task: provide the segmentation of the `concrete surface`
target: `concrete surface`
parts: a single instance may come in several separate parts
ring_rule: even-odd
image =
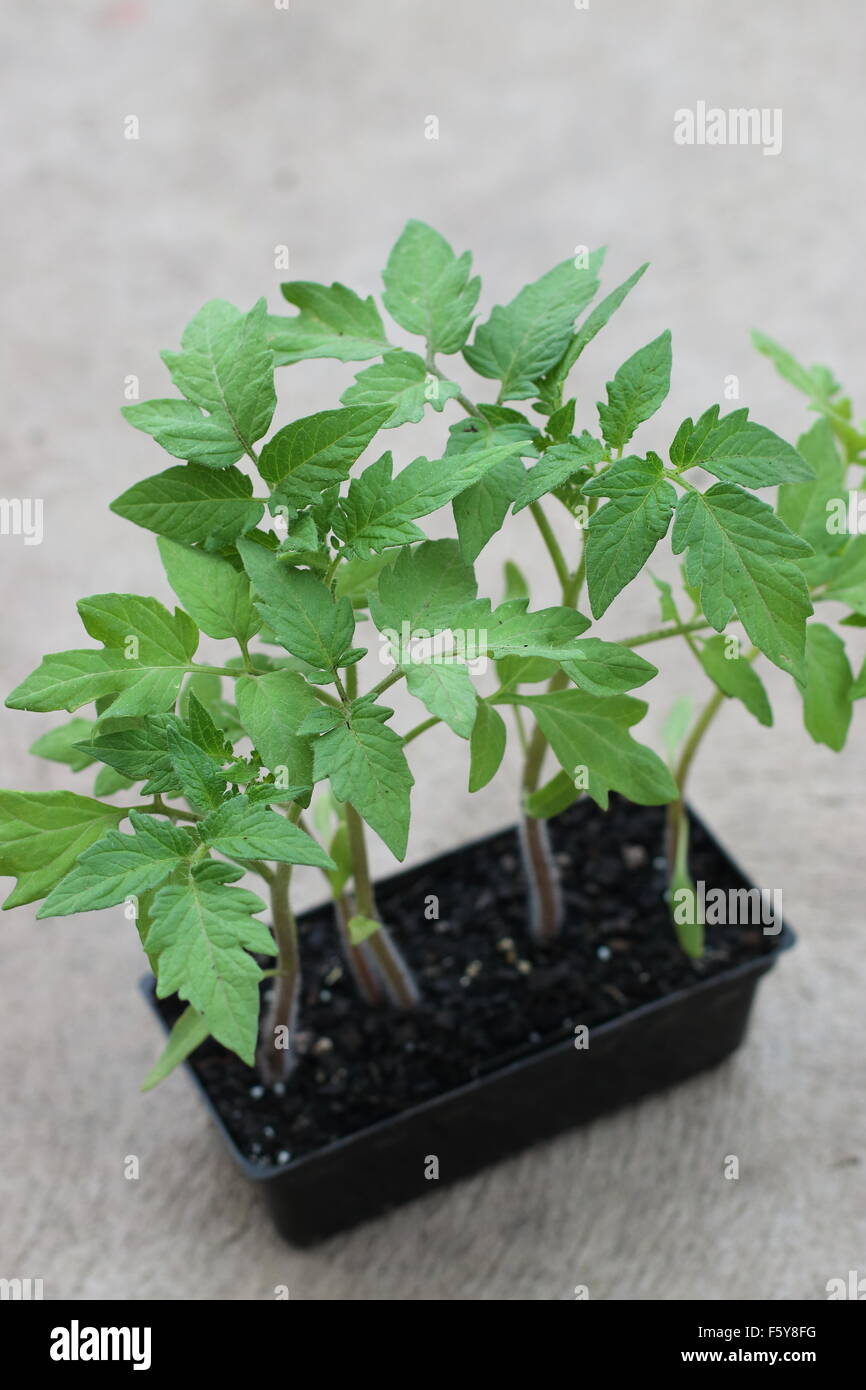
[[[0,30],[5,105],[1,493],[45,498],[45,543],[0,537],[3,604],[0,682],[5,693],[47,652],[80,643],[73,599],[112,588],[168,596],[152,537],[109,515],[106,504],[131,482],[165,465],[158,448],[119,419],[125,376],[139,375],[143,398],[168,389],[157,350],[176,345],[183,324],[207,297],[249,304],[264,291],[279,308],[274,246],[289,245],[292,277],[341,281],[373,291],[388,249],[408,215],[428,219],[477,256],[487,308],[582,244],[609,244],[608,287],[648,257],[654,268],[586,359],[580,407],[589,412],[612,368],[666,325],[674,331],[675,375],[660,431],[717,398],[730,372],[759,419],[795,435],[807,420],[800,401],[749,348],[748,329],[759,326],[862,390],[866,209],[860,184],[866,103],[861,64],[866,18],[860,0],[817,6],[804,0],[695,0],[519,3],[515,0],[292,1],[286,13],[266,0],[75,0],[63,6],[35,0],[4,9]],[[297,1299],[561,1300],[586,1283],[592,1299],[822,1299],[827,1279],[866,1268],[864,1182],[863,708],[847,751],[837,760],[806,737],[794,691],[770,672],[777,724],[769,733],[730,707],[695,772],[693,799],[762,885],[780,887],[802,943],[764,986],[748,1047],[720,1071],[531,1153],[308,1254],[285,1248],[219,1146],[184,1076],[143,1097],[136,1088],[161,1043],[135,989],[143,960],[120,911],[34,925],[28,908],[5,917],[1,939],[2,1147],[0,1162],[0,1276],[42,1277],[47,1297],[268,1299],[280,1283]],[[431,734],[415,745],[414,858],[506,821],[517,770],[473,801],[450,793],[465,772],[465,750]],[[783,108],[783,149],[680,147],[672,142],[673,110],[697,103]],[[5,712],[0,724],[4,785],[37,789],[64,785],[64,769],[26,757],[28,743],[57,719]],[[281,374],[281,419],[336,403],[353,367],[315,362]],[[684,654],[660,647],[651,736],[676,694],[701,687]],[[634,585],[605,626],[622,634],[655,621],[655,595]],[[511,542],[545,598],[555,593],[531,531]],[[482,586],[495,595],[504,551],[492,547],[481,565]],[[403,460],[442,439],[440,420],[405,442]],[[124,1180],[124,1159],[139,1156],[140,1180]],[[722,1177],[729,1154],[740,1157],[739,1181]],[[139,117],[140,139],[123,138],[127,116]],[[440,140],[425,139],[427,116],[439,116]]]

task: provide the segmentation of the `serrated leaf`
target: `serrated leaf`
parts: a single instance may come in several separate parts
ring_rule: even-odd
[[[649,263],[645,263],[625,281],[601,301],[592,311],[577,331],[560,360],[542,380],[540,394],[543,402],[552,405],[559,399],[565,380],[585,348],[606,324],[647,269]]]
[[[585,496],[606,496],[611,499],[592,516],[587,527],[586,548],[587,585],[593,616],[600,617],[626,585],[640,572],[659,540],[666,535],[677,498],[676,491],[664,477],[663,465],[657,455],[651,453],[645,460],[634,457],[625,458],[611,465],[583,487]]]
[[[214,639],[233,638],[242,643],[247,641],[260,629],[261,621],[253,605],[249,580],[245,572],[236,570],[228,561],[216,555],[186,546],[164,537],[159,537],[158,546],[169,583],[189,614],[200,629]]]
[[[133,427],[148,434],[171,455],[213,469],[225,469],[236,463],[243,455],[244,450],[228,417],[221,415],[207,415],[191,401],[174,398],[159,398],[122,407],[122,414]]]
[[[507,739],[506,726],[501,716],[495,708],[484,700],[477,700],[475,718],[470,737],[470,755],[469,792],[479,791],[492,780],[503,760]]]
[[[94,759],[79,746],[89,738],[94,726],[93,721],[81,718],[74,718],[63,725],[51,730],[36,740],[29,749],[30,753],[43,758],[68,765],[73,772],[82,771],[93,763]]]
[[[292,671],[277,671],[256,677],[241,676],[236,683],[236,697],[241,723],[259,753],[266,768],[274,774],[278,768],[285,768],[287,785],[312,788],[312,751],[308,739],[298,737],[298,729],[306,716],[319,705],[303,677]]]
[[[324,491],[348,478],[353,465],[388,419],[389,408],[361,406],[325,411],[295,421],[278,431],[263,449],[259,461],[259,470],[272,489],[274,497],[279,501],[300,508],[319,500]]]
[[[798,483],[814,478],[814,470],[794,447],[766,427],[748,419],[748,409],[742,408],[720,418],[720,408],[715,404],[703,414],[695,426],[689,418],[681,424],[670,450],[671,463],[681,471],[698,465],[723,481],[757,489],[782,483]]]
[[[125,835],[113,829],[79,855],[75,866],[55,887],[37,913],[42,918],[103,909],[158,888],[196,849],[197,842],[190,833],[166,820],[159,820],[149,815],[132,811],[129,816],[135,834]]]
[[[435,633],[448,627],[456,612],[475,598],[477,588],[473,568],[463,557],[459,544],[452,540],[425,541],[417,547],[401,549],[393,565],[380,574],[378,593],[371,603],[371,615],[380,632],[392,633],[398,641],[404,628],[411,634]]]
[[[467,667],[459,661],[441,659],[422,662],[411,661],[403,663],[409,692],[420,700],[429,713],[439,718],[462,738],[469,738],[476,718],[477,694]]]
[[[134,782],[146,780],[145,795],[159,794],[171,796],[181,795],[181,784],[172,766],[167,747],[167,731],[170,726],[178,726],[178,722],[173,716],[163,715],[143,719],[140,727],[98,733],[87,745],[87,751],[100,761]]]
[[[728,655],[729,648],[728,641],[723,635],[708,638],[698,650],[701,663],[708,676],[726,696],[739,699],[761,724],[770,727],[773,723],[773,715],[763,683],[750,662],[738,654]]]
[[[211,864],[198,865],[185,883],[169,883],[158,890],[153,900],[146,948],[157,960],[157,994],[161,998],[175,992],[198,1011],[214,1038],[238,1054],[249,1066],[253,1064],[258,1028],[260,967],[248,952],[275,955],[274,942],[266,926],[252,916],[264,910],[265,904],[253,894],[210,875]]]
[[[376,705],[355,705],[348,721],[317,739],[314,746],[314,781],[329,777],[333,794],[341,801],[349,801],[399,860],[404,858],[407,846],[410,809],[410,792],[414,781],[399,736],[385,724],[392,711]]]
[[[801,689],[803,700],[805,727],[815,742],[824,744],[835,751],[839,751],[844,747],[852,717],[852,694],[854,679],[843,641],[827,626],[818,622],[807,624],[804,673]]]
[[[205,752],[216,759],[232,758],[232,745],[226,738],[224,733],[216,724],[209,710],[197,698],[194,691],[190,691],[187,702],[187,718],[190,736],[195,743]]]
[[[826,552],[837,548],[839,538],[828,531],[828,503],[835,499],[846,499],[846,467],[835,444],[832,430],[826,419],[819,419],[798,441],[798,451],[813,470],[814,476],[811,480],[783,485],[778,492],[777,513],[789,528],[808,542],[816,552]]]
[[[2,906],[7,909],[34,901],[45,896],[71,869],[81,854],[111,827],[116,827],[126,813],[123,809],[66,791],[24,792],[0,790],[0,875],[17,877],[17,884]]]
[[[109,766],[103,766],[99,770],[94,781],[93,790],[95,796],[100,797],[110,796],[133,785],[135,780],[124,775]]]
[[[588,768],[588,793],[605,809],[610,790],[615,790],[638,804],[647,805],[663,804],[677,798],[677,787],[669,771],[657,754],[631,737],[628,729],[644,717],[647,707],[644,702],[625,695],[597,697],[575,688],[536,696],[515,695],[509,698],[530,709],[566,773],[574,777],[576,768]]]
[[[575,642],[572,656],[561,664],[564,671],[577,686],[587,692],[599,696],[624,693],[646,683],[658,673],[657,668],[629,648],[619,644],[594,638],[581,638]]]
[[[218,424],[226,424],[233,431],[242,452],[252,454],[252,447],[268,430],[276,404],[273,376],[273,355],[266,338],[266,300],[261,299],[246,315],[226,301],[212,300],[205,305],[188,325],[183,335],[181,353],[163,352],[162,357],[169,369],[174,383],[187,399],[208,412]]]
[[[570,442],[553,445],[544,452],[539,462],[526,474],[514,500],[513,510],[515,514],[576,476],[581,480],[589,476],[593,468],[603,457],[603,446],[585,431],[579,438]]]
[[[598,411],[604,439],[611,448],[621,449],[628,443],[638,426],[654,414],[668,395],[670,384],[671,362],[671,333],[668,329],[633,355],[617,370],[613,380],[607,383],[607,403],[598,403]]]
[[[119,650],[80,649],[46,655],[40,665],[7,698],[6,707],[44,712],[62,709],[72,712],[84,705],[107,696],[118,696],[111,706],[112,714],[121,717],[164,711],[173,704],[187,665],[169,666],[161,664],[150,666],[126,659]]]
[[[520,291],[508,305],[494,308],[488,320],[477,328],[472,345],[464,349],[464,356],[470,367],[484,377],[500,379],[501,383],[500,400],[523,399],[538,395],[537,381],[559,361],[569,342],[577,315],[593,298],[598,288],[597,272],[603,258],[603,252],[593,252],[586,269],[578,269],[570,258]]]
[[[227,779],[219,764],[201,749],[174,724],[169,724],[166,731],[167,750],[171,765],[181,785],[183,793],[193,810],[203,814],[216,807],[221,803],[226,789]]]
[[[686,573],[689,582],[700,588],[701,607],[712,627],[721,632],[736,613],[753,643],[781,668],[795,673],[800,669],[804,651],[806,619],[812,611],[806,582],[796,560],[810,551],[808,544],[789,530],[768,505],[732,484],[717,483],[702,495],[691,490],[679,500],[672,538],[674,554],[687,550]]]
[[[391,252],[383,277],[385,288],[383,299],[386,308],[398,324],[409,332],[425,338],[430,353],[454,354],[464,345],[470,331],[480,288],[480,278],[471,276],[471,254],[466,252],[458,258],[445,238],[423,222],[410,220]]]
[[[349,549],[360,556],[366,556],[370,550],[381,550],[425,539],[415,520],[437,510],[476,482],[498,463],[514,452],[508,444],[434,460],[418,457],[392,479],[393,458],[388,452],[353,480],[334,523],[334,529]]]
[[[499,461],[476,483],[459,494],[453,501],[453,511],[462,553],[467,560],[474,561],[494,535],[500,530],[514,498],[520,489],[525,472],[522,457],[537,457],[537,450],[532,441],[538,436],[535,427],[517,412],[501,410],[499,422],[473,416],[451,427],[445,457],[470,450],[514,442],[514,454]]]
[[[360,361],[379,356],[389,347],[381,319],[372,297],[361,299],[355,292],[336,282],[329,287],[312,282],[297,281],[281,284],[282,295],[301,312],[293,316],[268,316],[267,335],[277,365],[287,365],[304,359],[329,357],[344,361]]]
[[[148,530],[185,544],[202,543],[212,548],[229,544],[258,525],[264,513],[264,502],[253,498],[252,480],[235,468],[214,472],[195,464],[184,467],[174,467],[135,484],[112,503],[110,509],[118,515]]]
[[[247,860],[256,859],[314,866],[326,869],[335,869],[334,863],[321,847],[305,832],[284,817],[265,806],[251,803],[247,796],[237,795],[226,801],[199,823],[198,828],[204,842],[228,857]]]
[[[183,610],[177,609],[172,613],[156,599],[127,594],[101,594],[78,600],[77,609],[88,634],[109,648],[123,651],[129,660],[137,661],[146,666],[174,666],[188,664],[195,654],[198,644],[198,629],[192,620]]]
[[[144,1092],[151,1089],[164,1079],[202,1044],[210,1034],[208,1026],[200,1014],[191,1006],[187,1006],[173,1026],[165,1047],[160,1057],[143,1082],[140,1089]]]
[[[492,610],[489,600],[484,599],[470,604],[453,618],[453,631],[460,634],[460,649],[470,657],[485,650],[496,659],[512,656],[525,658],[540,657],[556,661],[567,660],[574,652],[574,640],[590,626],[589,620],[577,610],[564,607],[553,607],[529,612],[526,599],[509,600]]]
[[[368,367],[356,376],[355,384],[346,389],[340,398],[344,405],[357,408],[380,409],[386,412],[382,428],[394,428],[405,423],[417,423],[423,418],[425,407],[429,403],[437,413],[443,411],[446,401],[460,395],[460,386],[453,381],[440,379],[436,374],[429,372],[424,361],[414,353],[396,349],[386,354],[381,362]]]
[[[241,540],[238,549],[258,599],[258,610],[281,644],[293,655],[316,669],[333,672],[350,646],[355,624],[352,603],[346,598],[335,600],[326,585],[309,572],[290,568],[272,554],[249,542]]]

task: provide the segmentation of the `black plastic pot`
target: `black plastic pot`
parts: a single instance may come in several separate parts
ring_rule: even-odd
[[[238,1149],[195,1070],[190,1068],[213,1117],[243,1173],[262,1188],[279,1232],[294,1244],[308,1245],[465,1176],[522,1149],[717,1065],[743,1041],[758,980],[774,965],[779,951],[794,945],[794,933],[785,925],[776,940],[775,949],[592,1028],[589,1048],[578,1049],[571,1038],[553,1044],[467,1084],[281,1166],[266,1167],[249,1162]],[[745,888],[751,885],[715,840],[716,850]],[[425,1178],[426,1159],[438,1159],[438,1181]],[[155,1006],[152,978],[143,981],[144,992]]]

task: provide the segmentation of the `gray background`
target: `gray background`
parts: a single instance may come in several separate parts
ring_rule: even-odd
[[[427,219],[477,256],[486,310],[584,243],[609,245],[608,288],[649,258],[652,270],[588,356],[577,389],[586,418],[617,362],[666,326],[674,332],[675,377],[658,433],[717,398],[730,372],[758,418],[794,437],[809,420],[801,402],[749,347],[748,329],[761,326],[808,360],[829,361],[863,402],[863,48],[866,20],[860,0],[733,0],[591,0],[591,8],[510,0],[292,0],[287,14],[266,0],[18,2],[2,16],[4,139],[2,495],[45,498],[45,544],[0,537],[3,594],[0,686],[6,692],[49,651],[81,644],[74,599],[111,589],[168,595],[152,537],[108,514],[106,504],[130,483],[165,466],[160,450],[119,418],[124,376],[139,375],[143,399],[169,390],[158,356],[207,297],[226,297],[246,307],[263,292],[280,308],[274,245],[289,245],[292,278],[341,281],[374,292],[387,251],[408,216]],[[308,1254],[281,1245],[217,1141],[183,1075],[145,1097],[136,1088],[161,1043],[134,986],[143,966],[134,933],[119,911],[34,924],[24,908],[1,924],[3,1141],[0,1163],[0,1275],[44,1278],[46,1297],[267,1299],[281,1283],[298,1299],[569,1299],[583,1282],[593,1298],[822,1299],[827,1279],[866,1267],[863,1189],[863,709],[846,753],[836,759],[805,736],[794,690],[770,670],[777,726],[764,732],[738,707],[727,708],[694,774],[693,800],[762,885],[780,887],[802,943],[764,986],[748,1048],[719,1071],[544,1147]],[[413,859],[511,819],[517,768],[472,800],[452,791],[465,784],[466,748],[436,732],[415,744]],[[755,148],[680,148],[672,141],[673,111],[702,99],[715,106],[782,107],[784,144],[776,159]],[[28,743],[58,719],[6,712],[0,724],[4,785],[37,789],[64,785],[64,769],[26,757]],[[350,365],[314,362],[280,374],[280,420],[334,404],[354,372]],[[691,662],[668,644],[652,695],[651,739],[677,693],[702,689]],[[614,607],[605,629],[622,634],[655,623],[652,587],[636,583]],[[532,531],[516,526],[510,545],[546,600],[556,594]],[[400,460],[440,447],[449,414],[396,443]],[[482,591],[497,596],[504,550],[492,546],[480,565]],[[726,1154],[739,1155],[740,1181],[723,1180]],[[123,1179],[127,1154],[140,1156],[141,1180]],[[127,115],[140,118],[140,140],[122,138]],[[423,138],[429,114],[440,118],[439,142]]]

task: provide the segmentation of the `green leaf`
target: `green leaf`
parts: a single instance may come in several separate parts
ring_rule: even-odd
[[[814,470],[795,448],[766,427],[748,419],[748,409],[742,408],[719,419],[720,407],[714,404],[701,416],[695,426],[690,418],[683,422],[671,446],[671,462],[681,471],[698,465],[723,481],[757,489],[782,483],[798,483],[814,478]]]
[[[80,855],[75,866],[55,887],[37,913],[40,918],[67,915],[110,907],[161,886],[180,865],[192,855],[197,843],[190,833],[166,820],[158,820],[149,815],[132,811],[129,818],[135,833],[130,836],[113,829]]]
[[[252,917],[266,906],[257,896],[214,875],[212,870],[228,868],[208,861],[195,867],[186,883],[169,883],[158,890],[152,904],[152,921],[147,934],[147,950],[157,957],[158,996],[162,998],[176,991],[181,999],[191,1003],[217,1040],[238,1054],[249,1066],[253,1064],[258,1030],[260,967],[248,952],[275,955],[274,943],[266,925]]]
[[[112,714],[121,717],[163,711],[172,705],[187,666],[147,665],[127,659],[117,650],[82,649],[46,655],[38,667],[6,698],[7,707],[42,712],[64,709],[71,713],[85,704],[123,692],[111,706]]]
[[[0,790],[0,875],[17,877],[18,883],[3,905],[6,909],[34,901],[45,896],[68,873],[84,850],[100,838],[109,827],[116,826],[126,814],[123,809],[65,791],[54,791],[34,793]]]
[[[469,792],[479,791],[490,782],[498,770],[504,756],[507,738],[506,726],[498,711],[484,700],[477,700],[475,720],[471,731],[470,751]]]
[[[112,503],[110,509],[118,515],[144,528],[182,543],[203,543],[212,549],[229,544],[256,526],[264,514],[263,502],[252,497],[252,481],[235,467],[216,473],[194,463],[183,467],[175,467],[135,484]]]
[[[172,767],[183,789],[183,793],[193,810],[204,813],[220,805],[226,789],[227,779],[217,763],[174,725],[170,724],[166,731],[167,748]]]
[[[797,673],[803,660],[806,619],[812,610],[805,578],[795,561],[810,550],[806,542],[794,535],[764,502],[732,485],[719,483],[702,495],[692,490],[679,500],[672,538],[674,554],[688,550],[685,572],[690,583],[699,587],[703,612],[716,631],[722,631],[736,613],[753,643],[782,669]]]
[[[182,786],[169,758],[167,740],[169,727],[179,727],[178,722],[173,716],[163,715],[143,719],[140,727],[136,727],[101,733],[86,745],[86,751],[131,782],[145,781],[144,794],[181,795]]]
[[[628,731],[648,710],[644,702],[625,695],[597,697],[575,688],[536,696],[511,696],[511,700],[529,708],[565,771],[574,778],[576,768],[588,768],[588,793],[606,810],[609,791],[614,789],[639,805],[663,804],[677,798],[677,786],[665,764],[652,750],[634,740]]]
[[[597,408],[605,441],[611,448],[621,449],[628,443],[638,426],[654,414],[668,395],[670,384],[671,362],[671,332],[667,330],[633,355],[618,370],[613,380],[607,384],[607,404],[599,403]]]
[[[383,299],[386,308],[398,324],[409,332],[425,338],[430,353],[455,354],[465,343],[471,328],[480,288],[480,278],[471,276],[471,256],[468,251],[458,258],[445,238],[423,222],[410,220],[391,252],[383,277],[385,288]]]
[[[226,738],[223,732],[216,724],[209,710],[201,703],[192,689],[187,698],[187,715],[190,737],[202,750],[216,759],[231,758],[233,752],[231,744]]]
[[[561,663],[562,668],[576,685],[588,693],[601,696],[622,693],[645,684],[658,673],[657,668],[626,646],[594,638],[576,640],[571,658]]]
[[[570,442],[553,445],[546,450],[539,461],[525,476],[515,497],[513,509],[515,514],[578,475],[580,481],[589,476],[593,468],[603,457],[603,446],[585,431],[579,438]]]
[[[287,282],[281,285],[283,297],[301,311],[295,316],[269,316],[267,324],[268,340],[273,350],[276,365],[287,365],[304,359],[330,357],[345,361],[361,361],[382,355],[389,347],[381,319],[371,296],[364,300],[345,286],[335,282],[329,287],[311,282]]]
[[[134,784],[134,779],[128,777],[108,766],[103,766],[99,770],[94,781],[93,789],[95,797],[103,797],[110,796],[119,791],[127,789]]]
[[[600,617],[626,585],[640,572],[660,539],[666,535],[677,498],[676,491],[664,477],[663,464],[656,454],[650,453],[646,459],[628,457],[611,465],[582,488],[586,496],[608,496],[611,500],[591,517],[587,528],[586,549],[587,585],[593,616]]]
[[[226,856],[245,860],[259,859],[331,869],[336,867],[333,861],[309,835],[281,815],[262,805],[251,804],[247,796],[237,795],[226,801],[199,823],[198,828],[204,842]]]
[[[157,443],[173,456],[213,469],[225,469],[236,463],[245,452],[228,417],[221,415],[206,415],[192,401],[173,398],[161,398],[138,403],[122,408],[121,413],[130,424],[154,438]]]
[[[43,758],[68,765],[73,772],[82,771],[93,763],[94,759],[79,746],[88,739],[94,727],[93,721],[81,718],[75,718],[44,734],[30,746],[30,753]]]
[[[462,553],[467,560],[474,561],[502,525],[514,498],[521,486],[525,471],[521,456],[537,456],[537,450],[533,442],[537,435],[535,427],[516,411],[502,410],[497,421],[472,416],[451,427],[445,457],[470,450],[514,443],[514,453],[497,463],[476,483],[459,494],[453,501],[453,511]]]
[[[674,765],[678,752],[688,733],[694,710],[694,698],[685,694],[674,701],[662,726],[662,736],[670,763]]]
[[[798,441],[798,451],[813,470],[814,477],[808,481],[783,485],[778,491],[777,514],[790,529],[805,539],[816,552],[833,550],[838,544],[838,538],[828,531],[828,516],[827,503],[834,499],[846,499],[846,468],[834,441],[832,429],[825,419],[819,419]]]
[[[357,408],[380,409],[386,411],[382,428],[393,428],[405,423],[417,423],[423,418],[425,405],[429,404],[438,412],[443,411],[446,401],[460,395],[460,386],[453,381],[440,379],[436,374],[429,372],[423,359],[413,353],[402,350],[387,352],[381,363],[376,363],[357,374],[354,385],[346,389],[340,398],[344,405]]]
[[[79,600],[78,611],[87,632],[108,648],[122,651],[127,659],[148,666],[166,666],[187,665],[195,654],[198,644],[198,628],[184,610],[175,610],[173,614],[156,599],[127,594],[102,594]]]
[[[334,523],[334,530],[354,553],[364,557],[372,550],[379,550],[423,540],[425,535],[413,522],[437,510],[473,484],[504,458],[513,455],[513,448],[507,444],[431,461],[423,457],[417,458],[392,479],[393,458],[388,452],[353,480]]]
[[[324,490],[347,479],[354,464],[389,417],[389,408],[361,406],[321,412],[294,421],[275,434],[262,451],[259,463],[260,471],[280,502],[299,508],[319,499]]]
[[[704,642],[699,651],[701,663],[708,676],[726,696],[739,699],[761,724],[770,727],[773,723],[773,715],[763,683],[748,660],[738,654],[728,655],[729,648],[728,639],[720,635],[709,638]]]
[[[791,384],[810,397],[815,395],[819,380],[814,375],[815,369],[807,370],[788,352],[766,335],[757,331],[752,332],[752,341],[757,350],[770,358],[780,375]]]
[[[828,627],[820,623],[810,623],[806,629],[805,666],[802,688],[805,727],[814,740],[838,752],[844,747],[852,717],[852,690],[854,679],[843,641]]]
[[[425,705],[429,713],[441,719],[461,738],[470,738],[476,718],[477,695],[467,667],[460,661],[435,659],[427,662],[408,662],[404,664],[408,690]]]
[[[288,786],[301,786],[312,791],[312,750],[308,739],[298,737],[298,728],[311,711],[320,707],[307,682],[298,673],[282,670],[253,677],[241,676],[236,683],[236,697],[241,723],[259,753],[266,768],[274,774],[281,768],[286,769],[285,779]]]
[[[550,408],[554,407],[561,396],[564,384],[571,370],[586,347],[606,324],[647,269],[649,263],[645,263],[617,288],[605,297],[588,316],[576,333],[559,362],[546,375],[541,384],[542,402]]]
[[[353,707],[349,720],[316,740],[314,747],[314,781],[329,777],[333,794],[341,801],[349,801],[399,860],[404,858],[407,846],[410,811],[410,792],[414,781],[399,736],[384,724],[393,712],[383,707],[364,704]]]
[[[526,599],[509,600],[492,610],[489,600],[484,599],[470,604],[453,618],[453,632],[462,635],[459,639],[461,649],[471,659],[478,653],[487,651],[496,659],[510,656],[541,657],[557,661],[567,660],[574,655],[574,639],[590,626],[589,620],[576,610],[564,607],[554,607],[528,612]]]
[[[258,598],[259,611],[281,644],[293,655],[316,669],[333,672],[350,646],[355,624],[354,612],[350,600],[346,598],[335,601],[327,586],[308,571],[287,568],[281,560],[252,543],[241,540],[238,547],[244,564]]]
[[[500,400],[523,399],[538,395],[537,381],[560,360],[571,338],[576,317],[594,296],[598,288],[597,272],[603,258],[603,252],[594,252],[586,269],[578,269],[571,259],[562,262],[538,280],[522,289],[508,305],[494,308],[488,320],[477,328],[473,344],[463,350],[468,365],[482,376],[501,380]]]
[[[347,925],[350,941],[353,946],[357,946],[367,940],[381,929],[381,923],[371,918],[357,914],[350,918]]]
[[[233,638],[242,643],[248,641],[260,628],[261,622],[253,605],[249,580],[246,574],[237,570],[227,561],[218,556],[160,537],[158,544],[161,557],[171,587],[199,628],[214,639]]]
[[[187,1006],[173,1026],[164,1051],[141,1085],[141,1091],[148,1091],[164,1079],[199,1046],[210,1034],[209,1028],[199,1013],[191,1006]]]
[[[584,793],[576,788],[573,778],[562,770],[542,787],[525,797],[523,810],[529,815],[539,819],[549,819],[561,813],[574,803]]]
[[[266,300],[260,299],[246,315],[226,301],[212,300],[204,306],[188,325],[183,335],[181,353],[163,352],[162,356],[175,384],[187,399],[208,412],[217,423],[227,425],[234,433],[242,452],[252,453],[252,446],[268,431],[276,404],[273,376],[274,359],[266,337]]]
[[[377,596],[371,601],[371,615],[380,632],[393,634],[398,643],[404,627],[410,634],[433,634],[448,627],[457,611],[476,597],[476,583],[472,566],[464,559],[458,542],[451,540],[425,541],[419,546],[400,550],[393,565],[381,573]]]

